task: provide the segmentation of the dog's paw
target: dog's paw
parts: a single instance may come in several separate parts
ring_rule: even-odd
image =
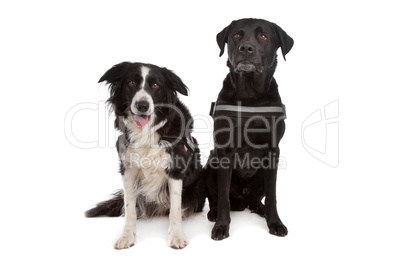
[[[233,211],[244,211],[246,207],[244,203],[240,201],[232,201],[230,205],[230,210]]]
[[[226,238],[229,237],[229,224],[225,225],[218,225],[216,223],[212,230],[211,234],[211,238],[214,240],[221,240]]]
[[[217,218],[217,211],[215,210],[210,210],[207,214],[207,216],[208,220],[212,222],[216,222]]]
[[[184,233],[173,233],[169,235],[169,237],[168,246],[174,249],[181,249],[187,246],[188,245],[188,241]]]
[[[261,202],[257,202],[253,203],[249,205],[249,210],[250,208],[251,213],[255,213],[261,216],[261,217],[265,217],[264,206]]]
[[[131,247],[134,246],[135,242],[135,235],[132,233],[128,233],[130,234],[122,234],[114,243],[114,248],[117,249],[126,249]]]
[[[279,221],[280,222],[274,222],[268,223],[269,233],[278,236],[283,237],[287,235],[288,233],[288,231],[286,227],[283,223]]]

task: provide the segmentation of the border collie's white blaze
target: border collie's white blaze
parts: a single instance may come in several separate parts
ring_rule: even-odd
[[[167,69],[148,64],[124,62],[114,66],[101,78],[99,82],[106,81],[110,84],[111,96],[109,100],[113,107],[116,115],[115,127],[123,133],[118,139],[117,147],[121,164],[120,170],[125,191],[116,193],[114,198],[100,203],[94,208],[86,212],[87,217],[94,217],[102,215],[115,216],[121,215],[121,210],[125,211],[125,218],[123,230],[113,245],[117,249],[128,248],[135,244],[136,234],[136,221],[138,217],[148,217],[160,215],[169,215],[170,224],[168,246],[177,249],[185,247],[188,243],[182,227],[182,212],[187,216],[202,210],[205,199],[205,193],[204,186],[200,181],[199,173],[202,167],[200,162],[199,151],[195,140],[192,153],[184,148],[190,147],[184,141],[188,140],[192,129],[192,117],[188,110],[177,97],[177,92],[187,95],[187,88],[178,76]],[[182,161],[172,161],[178,158]],[[187,127],[186,131],[181,131]]]
[[[130,106],[131,111],[133,114],[134,120],[137,126],[144,126],[148,123],[151,116],[154,111],[154,104],[151,95],[145,91],[145,86],[150,69],[148,67],[142,66],[141,69],[142,82],[140,86],[140,90],[134,96]],[[145,104],[146,110],[144,111],[139,110],[139,103]]]

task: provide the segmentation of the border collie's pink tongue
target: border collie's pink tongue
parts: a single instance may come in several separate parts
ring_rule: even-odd
[[[134,116],[134,120],[137,125],[141,127],[146,125],[147,124],[149,120],[149,116],[135,115]]]

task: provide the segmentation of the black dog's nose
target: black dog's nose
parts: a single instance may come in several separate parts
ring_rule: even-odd
[[[149,107],[149,102],[145,101],[137,101],[135,104],[135,106],[139,112],[144,113],[148,111]]]
[[[252,54],[254,52],[255,48],[252,44],[248,43],[243,43],[245,44],[240,45],[239,50],[241,53],[247,53]]]

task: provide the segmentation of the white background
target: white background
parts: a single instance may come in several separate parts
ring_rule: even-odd
[[[0,5],[1,138],[0,209],[0,267],[126,267],[130,266],[207,267],[248,267],[260,265],[267,267],[402,267],[400,254],[402,237],[400,152],[401,148],[401,50],[402,46],[400,8],[396,1],[201,1],[145,1],[3,1]],[[190,88],[191,95],[182,98],[194,116],[207,118],[210,102],[216,99],[227,71],[225,54],[220,59],[215,35],[233,20],[246,17],[263,18],[278,24],[296,41],[285,62],[280,54],[276,76],[283,102],[288,106],[287,132],[280,146],[286,166],[278,173],[278,204],[280,216],[289,229],[289,235],[283,239],[269,235],[265,220],[247,211],[232,214],[231,237],[219,243],[210,239],[212,224],[206,220],[207,206],[204,212],[184,222],[184,228],[190,242],[187,248],[177,251],[167,247],[168,219],[139,220],[137,228],[137,244],[129,250],[115,251],[111,245],[123,225],[123,218],[85,219],[83,212],[121,186],[112,128],[107,119],[104,103],[108,96],[107,87],[96,83],[107,69],[122,61],[136,61],[153,63],[174,70]],[[331,124],[320,123],[307,127],[302,123],[318,110],[333,102]],[[203,153],[208,153],[212,128],[200,120],[194,135],[204,144]],[[84,141],[90,149],[79,148],[76,141]],[[319,161],[328,156],[332,166]],[[322,152],[313,157],[311,147]],[[89,108],[75,112],[77,108]]]

